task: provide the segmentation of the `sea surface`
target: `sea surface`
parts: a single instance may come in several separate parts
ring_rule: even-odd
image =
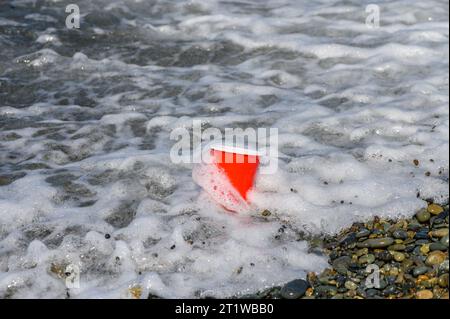
[[[308,271],[319,271],[327,266],[327,259],[309,245],[306,239],[336,233],[355,222],[375,216],[390,217],[411,216],[429,200],[444,204],[449,199],[449,14],[448,1],[282,0],[189,1],[159,0],[0,0],[0,298],[125,298],[155,296],[170,298],[226,297],[247,294],[305,276]],[[190,128],[193,120],[201,120],[207,128],[278,128],[279,169],[273,174],[259,175],[249,199],[253,208],[248,214],[230,214],[213,202],[193,180],[191,163],[173,163],[169,154],[175,142],[169,138],[174,128]],[[80,29],[66,28],[66,6],[76,3],[81,13]],[[372,3],[379,6],[379,27],[370,18]],[[270,216],[261,216],[264,210],[270,210]]]

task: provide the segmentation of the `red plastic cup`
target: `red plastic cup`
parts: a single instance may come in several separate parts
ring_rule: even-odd
[[[253,186],[256,175],[260,162],[258,153],[250,150],[238,148],[218,146],[219,147],[212,147],[210,152],[213,159],[213,163],[218,166],[228,179],[231,184],[237,192],[241,195],[243,199],[247,201],[247,195]]]
[[[243,213],[249,211],[248,196],[250,190],[252,189],[260,161],[260,156],[257,152],[245,149],[226,146],[218,145],[216,146],[210,146],[206,149],[207,153],[207,160],[194,167],[192,175],[195,182],[205,190],[215,202],[230,212]]]

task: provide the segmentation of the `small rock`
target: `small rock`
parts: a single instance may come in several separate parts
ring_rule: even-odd
[[[343,256],[334,260],[332,264],[333,268],[340,274],[342,275],[346,275],[347,273],[349,264],[353,261],[352,260],[349,256]]]
[[[447,235],[440,239],[441,244],[442,244],[448,248],[449,246],[449,235]]]
[[[422,246],[421,244],[420,251],[423,255],[427,255],[429,253],[430,249],[428,244],[423,244]]]
[[[434,230],[429,233],[430,236],[433,237],[441,238],[446,236],[449,235],[449,229],[447,228],[442,228],[440,229]]]
[[[429,237],[428,232],[426,231],[420,231],[416,233],[414,237],[414,238],[419,239],[428,239]]]
[[[338,243],[342,246],[348,246],[356,242],[357,240],[356,235],[355,233],[351,233],[348,235],[341,241]]]
[[[444,288],[448,288],[449,286],[449,274],[448,273],[441,275],[438,279],[438,283],[440,287]]]
[[[397,289],[395,285],[390,285],[383,290],[383,295],[386,296],[393,295],[397,293]]]
[[[391,261],[393,259],[392,254],[388,251],[383,250],[383,251],[375,253],[376,258],[382,261],[387,262]]]
[[[421,290],[417,292],[416,293],[416,298],[419,299],[432,299],[433,297],[433,292],[429,290]]]
[[[404,240],[408,238],[408,235],[406,231],[401,229],[398,229],[396,230],[392,233],[393,237],[397,239],[401,239]]]
[[[429,246],[430,251],[438,251],[436,250],[442,251],[446,251],[448,247],[443,244],[439,242],[433,242],[435,243],[431,243]]]
[[[371,232],[367,229],[362,229],[357,233],[356,234],[356,238],[360,238],[369,236]]]
[[[363,256],[362,256],[358,259],[358,263],[362,265],[371,264],[375,261],[375,256],[372,254],[368,254]]]
[[[271,212],[270,211],[266,209],[267,210],[264,210],[261,214],[262,216],[267,217],[271,215]]]
[[[415,231],[419,230],[422,226],[420,224],[413,222],[415,223],[412,223],[408,224],[408,231]]]
[[[368,239],[363,242],[357,244],[358,247],[361,248],[366,248],[364,247],[373,248],[382,248],[387,247],[393,244],[394,243],[394,239],[389,237],[384,237],[386,238],[378,238]]]
[[[436,204],[430,204],[427,209],[427,210],[430,214],[437,215],[443,212],[445,210],[442,207]]]
[[[367,290],[366,289],[366,294],[367,298],[372,298],[379,294],[379,291],[376,289],[371,288]]]
[[[403,262],[401,261],[405,260],[405,254],[398,252],[393,252],[393,256],[395,261],[399,262]]]
[[[432,251],[428,256],[425,262],[426,264],[430,266],[437,265],[441,264],[446,258],[446,254],[440,251]]]
[[[429,268],[425,266],[418,266],[413,269],[413,276],[416,277],[417,277],[426,273],[429,271]]]
[[[439,272],[442,273],[448,273],[449,271],[449,261],[448,259],[446,260],[439,265]]]
[[[337,288],[333,286],[327,285],[325,286],[319,286],[315,288],[315,292],[317,295],[324,296],[333,296],[337,294]]]
[[[364,248],[357,250],[355,253],[356,256],[359,257],[360,257],[369,253],[369,252],[368,248]]]
[[[290,282],[283,286],[280,292],[281,296],[286,299],[297,299],[305,295],[306,291],[308,288],[308,284],[305,280],[299,279]]]
[[[389,245],[388,250],[393,251],[404,251],[406,248],[407,247],[403,244],[395,244],[390,246]]]
[[[323,285],[327,285],[332,284],[333,279],[331,279],[331,277],[326,275],[322,275],[318,277],[318,279],[319,283]]]
[[[420,211],[416,213],[416,217],[419,222],[423,223],[427,222],[430,218],[431,216],[429,212],[425,209],[421,209]]]
[[[346,281],[344,286],[349,290],[356,290],[358,287],[358,285],[352,281]]]
[[[411,259],[405,259],[401,264],[401,269],[402,269],[404,273],[408,273],[412,267],[413,267],[414,263]]]

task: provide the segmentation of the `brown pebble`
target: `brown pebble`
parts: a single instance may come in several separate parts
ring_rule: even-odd
[[[428,290],[422,290],[417,292],[416,293],[416,298],[419,299],[432,299],[433,297],[433,295],[432,291]]]

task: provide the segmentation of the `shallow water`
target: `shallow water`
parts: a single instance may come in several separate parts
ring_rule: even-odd
[[[0,297],[20,298],[29,297],[131,297],[129,287],[141,286],[144,298],[149,294],[165,297],[219,297],[244,294],[305,276],[305,272],[326,267],[326,259],[309,251],[305,236],[336,232],[355,221],[375,215],[393,217],[411,215],[429,200],[448,202],[448,100],[448,1],[380,1],[380,29],[365,26],[367,1],[297,1],[293,0],[237,1],[79,0],[82,27],[78,30],[65,29],[66,5],[75,1],[0,1]],[[191,180],[192,165],[171,163],[168,153],[174,142],[168,138],[172,129],[189,125],[194,118],[214,127],[275,127],[279,129],[280,166],[276,174],[259,176],[251,200],[255,212],[241,218],[223,212]],[[67,290],[62,273],[68,264],[80,268],[80,286]],[[273,214],[265,219],[257,215],[266,208]]]

